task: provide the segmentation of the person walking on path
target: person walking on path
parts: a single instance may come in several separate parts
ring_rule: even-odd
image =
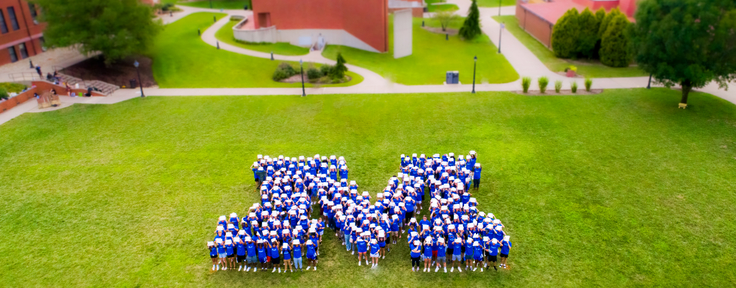
[[[42,71],[40,66],[37,66],[35,67],[36,71],[41,79],[43,79],[43,76]]]

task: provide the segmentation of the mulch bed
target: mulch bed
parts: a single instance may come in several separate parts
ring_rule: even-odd
[[[457,35],[459,30],[457,29],[446,28],[446,31],[442,31],[442,28],[430,27],[426,26],[421,28],[433,33],[442,34]]]
[[[140,76],[145,88],[157,85],[154,79],[152,69],[152,59],[142,56],[135,56],[115,62],[109,66],[105,66],[103,57],[97,56],[86,60],[64,69],[58,72],[86,80],[99,80],[120,86],[130,87],[130,79],[137,79],[136,68],[132,65],[136,59],[139,62]]]
[[[546,93],[542,94],[537,90],[529,90],[528,93],[524,93],[522,90],[513,91],[514,93],[527,96],[567,96],[574,95],[572,96],[581,95],[593,95],[602,93],[604,89],[592,89],[588,93],[584,88],[578,89],[576,93],[572,93],[571,90],[561,90],[559,94],[555,92],[554,88],[551,89],[546,89]]]
[[[285,79],[284,79],[278,82],[289,83],[301,83],[302,80],[301,75],[297,74]],[[315,81],[309,80],[306,74],[305,73],[304,78],[305,83],[318,84],[338,84],[338,83],[328,82],[330,83],[323,81]],[[350,76],[345,75],[345,81],[339,83],[345,83],[348,82],[352,80]]]

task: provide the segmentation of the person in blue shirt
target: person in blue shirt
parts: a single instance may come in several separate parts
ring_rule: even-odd
[[[223,268],[223,270],[227,270],[227,268],[234,269],[234,254],[235,256],[234,243],[229,239],[225,241],[225,247],[227,256],[226,257],[226,268],[225,268]]]
[[[487,248],[490,255],[490,259],[488,261],[494,263],[492,264],[495,271],[496,270],[497,270],[496,266],[498,251],[501,246],[501,244],[497,239],[493,238],[491,241],[491,245]]]
[[[437,246],[436,267],[435,272],[439,272],[440,265],[442,265],[444,269],[444,272],[447,273],[446,255],[447,247],[444,238],[440,237],[437,242],[436,248]]]
[[[482,266],[483,262],[484,250],[482,245],[480,245],[481,241],[475,241],[473,245],[474,264],[473,271],[476,271],[479,267],[481,268],[481,272],[483,272],[483,268]]]
[[[293,274],[293,271],[291,263],[291,248],[288,243],[284,243],[282,247],[282,251],[284,266],[284,273],[286,273],[288,268]]]
[[[500,262],[500,266],[503,268],[508,268],[506,262],[507,264],[507,260],[511,247],[510,236],[505,236],[503,240],[502,242],[501,240]]]
[[[361,258],[365,258],[366,263],[368,266],[368,259],[366,255],[368,244],[365,238],[365,233],[368,233],[363,231],[363,235],[356,240],[356,244],[358,251],[358,261],[359,259],[358,265],[361,266]]]
[[[468,237],[468,238],[465,243],[465,259],[466,263],[465,267],[468,271],[472,268],[473,264],[473,255],[474,249],[473,247],[474,243],[472,238]]]
[[[293,260],[295,269],[299,269],[299,271],[303,271],[302,250],[302,246],[300,241],[295,239],[292,242]]]
[[[225,245],[224,240],[220,238],[214,239],[216,244],[219,261],[218,261],[220,265],[222,265],[222,270],[227,270],[227,249]],[[218,271],[220,267],[218,265]]]
[[[279,273],[281,273],[280,264],[280,253],[277,240],[273,239],[270,243],[266,242],[268,243],[270,260],[271,260],[271,264],[273,268],[272,273],[276,272],[277,268]]]
[[[412,262],[412,272],[419,271],[420,265],[420,258],[422,249],[421,242],[422,241],[416,240],[411,243],[410,244],[410,255]]]
[[[422,258],[424,261],[424,268],[423,272],[427,272],[431,269],[432,255],[432,244],[433,240],[431,237],[427,237],[425,241],[424,242],[424,252],[422,256]]]
[[[270,256],[269,255],[269,248],[266,241],[264,240],[259,240],[258,242],[257,249],[259,261],[261,264],[261,270],[265,270],[267,265],[270,261],[269,260]],[[254,269],[254,272],[258,270]]]
[[[473,188],[478,190],[481,177],[481,172],[482,170],[481,165],[480,163],[476,163],[474,164],[473,177]]]
[[[256,267],[257,258],[257,248],[255,242],[251,237],[247,236],[245,238],[247,259],[246,272],[253,268],[255,273],[258,269]]]
[[[214,243],[213,241],[209,241],[208,243],[207,241],[207,246],[210,252],[210,255],[213,266],[212,265],[212,270],[215,271],[219,270],[218,263],[219,262],[218,257],[217,248]]]
[[[245,265],[246,253],[246,245],[244,241],[238,237],[235,238],[236,254],[236,260],[238,264],[239,268],[238,271],[242,271],[244,266],[248,266]]]
[[[308,267],[305,269],[308,270],[313,266],[315,271],[317,270],[317,265],[316,261],[317,257],[316,253],[317,249],[317,245],[311,240],[307,240],[306,245],[306,255],[308,263]]]
[[[370,255],[372,262],[372,267],[370,268],[375,268],[377,267],[380,254],[380,246],[378,243],[377,239],[372,239],[370,243]]]

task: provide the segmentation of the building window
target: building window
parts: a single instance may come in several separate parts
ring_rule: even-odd
[[[28,3],[30,13],[32,17],[34,23],[37,24],[38,24],[37,17],[38,16],[37,11],[35,6],[36,5],[32,3]]]
[[[19,23],[18,23],[16,15],[14,9],[14,7],[9,7],[7,8],[11,24],[12,27],[14,31],[20,29]]]
[[[47,51],[47,47],[46,46],[44,37],[40,37],[39,40],[39,42],[41,46],[43,52],[46,52]]]
[[[3,34],[8,33],[8,28],[6,23],[5,20],[3,11],[0,8],[0,30],[2,33]]]
[[[24,59],[28,57],[28,52],[25,43],[21,43],[20,45],[19,43],[19,49],[21,56],[22,59]]]
[[[12,47],[8,47],[8,49],[10,56],[11,62],[15,62],[19,60],[18,59],[14,46],[10,46]]]

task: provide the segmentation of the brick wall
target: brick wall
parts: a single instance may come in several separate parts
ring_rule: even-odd
[[[36,81],[32,82],[33,86],[26,91],[6,101],[0,102],[0,113],[4,112],[31,99],[35,100],[34,93],[37,93],[41,95],[46,92],[50,92],[52,88],[55,89],[59,95],[66,95],[66,90],[64,86],[58,85],[54,85],[53,83],[42,81]],[[71,89],[75,93],[86,93],[86,89]],[[92,92],[92,96],[105,96],[100,93],[96,92]]]
[[[42,53],[43,49],[41,41],[46,24],[35,21],[31,11],[31,7],[26,1],[10,0],[0,0],[0,10],[4,19],[4,23],[7,28],[7,33],[0,33],[0,65],[12,62],[10,49],[14,49],[18,62],[28,57]],[[10,15],[11,7],[13,11],[19,28],[15,30],[14,23]],[[40,9],[34,5],[33,7],[36,14],[36,19],[40,19]],[[21,51],[22,43],[25,47],[28,56],[22,55]]]
[[[552,46],[551,45],[551,40],[552,30],[553,24],[550,23],[541,18],[517,3],[516,12],[516,16],[519,21],[519,25],[528,33],[542,43],[548,47]]]

